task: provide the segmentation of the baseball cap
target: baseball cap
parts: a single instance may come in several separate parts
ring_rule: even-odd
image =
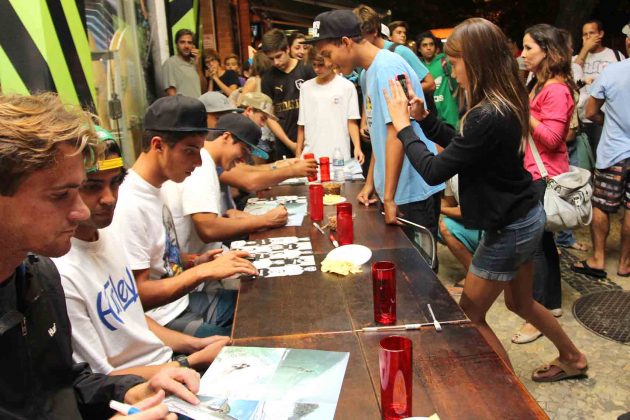
[[[119,168],[125,166],[122,157],[122,153],[113,135],[109,131],[98,125],[95,125],[94,128],[98,138],[98,143],[109,141],[106,154],[117,154],[118,157],[107,158],[103,156],[97,160],[93,166],[85,168],[88,174],[96,172]]]
[[[240,112],[244,111],[236,107],[230,102],[226,96],[219,92],[207,92],[199,97],[199,99],[205,107],[205,113],[230,112]]]
[[[270,156],[263,150],[257,146],[262,134],[260,127],[247,117],[243,115],[234,113],[230,113],[224,115],[219,118],[216,125],[216,129],[222,131],[231,133],[233,137],[251,147],[253,155],[267,160]]]
[[[380,31],[382,35],[387,37],[388,39],[391,35],[389,27],[384,24],[381,23],[381,31]]]
[[[334,10],[319,14],[314,20],[312,30],[312,38],[304,42],[307,43],[315,43],[322,40],[331,39],[336,39],[344,37],[354,37],[361,36],[360,21],[351,10]]]
[[[274,114],[273,110],[272,101],[270,97],[260,92],[250,92],[242,95],[240,105],[243,107],[251,107],[261,111],[267,115],[270,118],[276,121],[279,121],[277,117]]]
[[[627,37],[630,38],[630,21],[629,23],[625,25],[622,29],[622,33]]]
[[[209,131],[207,124],[207,116],[203,105],[198,99],[181,95],[168,96],[158,99],[147,109],[144,119],[144,129],[149,130],[175,132],[190,132]]]

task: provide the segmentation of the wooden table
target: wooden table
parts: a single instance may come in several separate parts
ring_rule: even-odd
[[[292,277],[246,280],[242,282],[238,299],[232,336],[236,345],[299,348],[350,352],[350,357],[335,416],[339,419],[380,419],[380,385],[378,367],[378,342],[391,333],[364,333],[357,330],[374,325],[373,313],[370,263],[379,260],[393,261],[397,267],[397,324],[431,322],[426,303],[431,303],[438,321],[465,320],[459,324],[443,324],[443,332],[437,332],[432,326],[414,331],[394,333],[409,337],[413,343],[413,416],[428,416],[436,412],[442,419],[536,419],[548,417],[514,374],[490,347],[449,294],[399,227],[385,225],[378,206],[365,207],[357,203],[355,198],[362,183],[345,183],[343,193],[353,205],[355,243],[366,245],[374,252],[371,261],[364,265],[362,273],[344,277],[318,271]],[[329,239],[314,228],[307,215],[301,227],[288,227],[250,235],[251,239],[287,236],[310,237],[318,266],[332,247]],[[306,186],[280,186],[264,192],[265,197],[281,195],[308,195]],[[334,214],[334,206],[326,206],[325,215]]]

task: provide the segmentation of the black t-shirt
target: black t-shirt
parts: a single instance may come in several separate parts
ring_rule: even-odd
[[[224,74],[218,78],[225,84],[225,85],[229,87],[233,85],[240,86],[238,75],[235,71],[231,70],[226,70]],[[221,91],[221,90],[217,83],[213,83],[213,91]]]
[[[300,91],[302,83],[315,77],[316,76],[311,66],[299,61],[291,72],[286,73],[274,67],[262,75],[261,90],[272,99],[275,114],[279,119],[279,123],[289,138],[294,141],[297,141],[297,123],[299,115],[299,101]],[[274,148],[275,160],[282,159],[282,155],[291,156],[294,154],[280,141],[276,139]]]

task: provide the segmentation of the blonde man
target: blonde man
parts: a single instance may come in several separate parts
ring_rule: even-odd
[[[80,221],[89,218],[89,211],[80,198],[79,189],[85,178],[84,161],[91,165],[97,154],[95,146],[96,137],[90,115],[80,110],[65,107],[56,95],[47,93],[33,96],[0,96],[0,246],[3,250],[0,263],[0,317],[3,321],[3,331],[0,335],[0,410],[4,416],[26,418],[104,418],[113,414],[106,404],[112,399],[133,403],[162,389],[174,392],[195,404],[199,400],[191,393],[198,390],[199,376],[191,370],[172,368],[162,371],[145,383],[143,378],[131,375],[111,377],[92,373],[87,364],[73,364],[69,322],[59,275],[49,257],[60,257],[69,251],[71,238]]]

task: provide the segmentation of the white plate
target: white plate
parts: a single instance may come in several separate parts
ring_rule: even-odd
[[[365,246],[356,244],[351,244],[338,247],[329,252],[326,258],[330,258],[331,260],[346,261],[351,262],[356,265],[361,265],[369,261],[372,255],[372,251]]]
[[[326,204],[325,202],[325,205],[331,205],[331,206],[346,202],[347,200],[347,198],[342,196],[338,196],[340,197],[339,201],[335,202],[336,203]]]

